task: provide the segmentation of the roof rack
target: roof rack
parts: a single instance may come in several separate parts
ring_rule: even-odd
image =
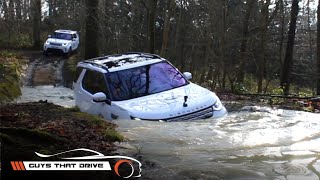
[[[82,61],[82,63],[87,63],[97,67],[99,67],[109,72],[109,69],[105,66],[101,64],[96,63],[91,60],[84,60],[86,61]]]
[[[127,53],[122,53],[124,54],[131,55],[129,54],[134,54],[145,55],[150,56],[154,58],[162,58],[158,55],[150,53],[138,52],[125,52]]]
[[[141,56],[145,55],[149,57],[156,58],[162,59],[160,58],[163,58],[158,55],[149,53],[139,52],[127,52],[125,53],[119,54],[115,54],[104,56],[93,58],[85,60],[86,61],[91,62],[89,61],[101,60],[108,59],[106,58],[112,57],[116,57],[124,55],[137,54]]]
[[[116,57],[124,55],[128,55],[135,54],[139,55],[141,57],[157,58],[161,59],[163,58],[158,55],[149,53],[139,52],[128,52],[120,54],[115,54],[104,56],[93,58],[82,61],[82,63],[87,63],[97,67],[103,68],[104,70],[109,71],[108,67],[102,64],[100,64],[93,61],[100,60],[104,60],[111,57]]]

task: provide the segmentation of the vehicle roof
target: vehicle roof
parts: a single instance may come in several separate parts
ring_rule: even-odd
[[[74,34],[78,32],[76,31],[68,30],[58,29],[60,30],[55,30],[55,32],[60,33],[65,33]]]
[[[166,61],[165,59],[157,55],[153,54],[137,52],[130,52],[128,53],[111,55],[102,57],[99,57],[83,61],[78,64],[78,66],[84,67],[86,68],[91,67],[91,69],[93,69],[97,70],[97,68],[104,72],[113,72],[136,67],[157,63],[162,61]]]

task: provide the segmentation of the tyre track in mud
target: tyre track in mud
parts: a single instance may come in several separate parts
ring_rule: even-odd
[[[38,55],[34,55],[30,57],[30,62],[31,62],[29,66],[23,81],[23,85],[26,86],[37,86],[46,85],[61,86],[63,85],[62,70],[66,59],[60,56],[48,56]]]

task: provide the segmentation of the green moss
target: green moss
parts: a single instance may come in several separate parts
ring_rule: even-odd
[[[15,143],[14,139],[10,137],[10,136],[6,134],[0,133],[0,142],[8,144],[15,144]]]
[[[72,56],[67,59],[64,66],[63,71],[64,76],[65,84],[67,87],[71,87],[76,73],[76,68],[77,64],[79,61],[79,59],[81,59],[78,54],[73,56]]]
[[[5,32],[7,33],[0,33],[0,46],[5,47],[23,48],[28,48],[32,47],[32,42],[30,39],[30,35],[27,33],[17,33],[9,35],[10,32]]]
[[[17,54],[11,51],[5,50],[1,51],[0,52],[0,56],[3,57],[10,58],[11,57],[15,57],[16,55]]]
[[[21,95],[20,84],[20,77],[22,73],[23,69],[23,65],[27,63],[26,62],[25,58],[15,52],[11,51],[3,50],[4,51],[0,51],[0,99],[0,103],[3,103],[11,101]]]
[[[96,116],[89,114],[81,112],[76,112],[75,111],[74,116],[78,119],[86,120],[90,125],[103,125],[104,121],[103,119],[97,116]]]
[[[38,152],[44,154],[52,154],[76,148],[83,147],[90,149],[94,149],[104,154],[109,154],[114,150],[113,141],[122,141],[123,137],[114,129],[116,125],[95,116],[80,112],[78,108],[65,108],[51,103],[35,102],[30,103],[12,104],[8,104],[1,106],[1,112],[2,123],[0,123],[1,158],[3,162],[9,162],[16,159],[31,160],[42,160],[42,158],[37,156],[34,152]],[[83,178],[81,174],[81,179]]]
[[[109,126],[106,124],[110,124],[103,119],[97,116],[96,116],[89,114],[81,112],[74,112],[73,115],[78,119],[85,120],[87,121],[89,125],[96,126],[101,126],[105,128],[104,136],[107,140],[111,142],[116,141],[123,141],[124,139],[124,137],[114,129],[112,128],[115,126]],[[70,110],[73,111],[73,109]]]
[[[22,157],[27,159],[29,158],[35,160],[39,158],[33,153],[36,151],[44,152],[49,154],[52,152],[56,152],[60,149],[63,149],[65,145],[68,141],[67,140],[48,133],[41,130],[32,129],[18,128],[0,128],[1,133],[0,135],[1,139],[1,143],[3,146],[3,159],[12,159]]]
[[[76,55],[77,56],[73,56],[68,59],[66,63],[67,63],[67,69],[71,74],[75,74],[76,70],[76,66],[78,62],[78,58],[80,58]]]
[[[124,137],[114,129],[107,129],[104,134],[105,138],[111,141],[117,141],[119,142],[124,140]]]
[[[13,142],[17,142],[21,141],[21,138],[26,139],[38,140],[36,141],[40,143],[53,142],[62,142],[67,141],[64,139],[59,137],[48,133],[44,131],[42,131],[35,129],[16,128],[2,128],[0,129],[2,133],[6,137],[11,137],[11,140],[13,140]]]
[[[15,66],[3,66],[1,67],[0,68],[0,103],[10,101],[17,97],[21,95],[20,84],[19,77]]]
[[[75,106],[71,108],[69,108],[69,111],[74,112],[80,112],[80,111],[79,107]]]

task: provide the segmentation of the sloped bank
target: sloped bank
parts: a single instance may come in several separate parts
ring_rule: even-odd
[[[12,52],[5,50],[0,50],[0,104],[3,103],[9,102],[21,95],[20,84],[20,78],[24,70],[25,66],[27,62],[27,58],[20,55],[18,55],[14,52]]]
[[[45,101],[25,103],[9,103],[13,100],[21,95],[22,78],[27,66],[28,62],[34,60],[31,55],[27,57],[17,54],[24,54],[29,52],[27,52],[0,50],[0,61],[0,141],[1,157],[0,170],[2,179],[14,179],[18,176],[28,177],[29,174],[31,178],[38,177],[48,177],[52,175],[55,177],[59,177],[87,179],[97,179],[114,177],[113,172],[59,172],[50,173],[46,172],[34,172],[21,174],[14,173],[9,161],[19,161],[42,160],[34,152],[39,152],[45,154],[53,154],[77,148],[87,148],[109,155],[113,154],[115,147],[113,143],[119,141],[123,141],[123,136],[116,131],[116,125],[108,122],[98,117],[86,114],[81,112],[76,108],[65,108]],[[36,52],[35,58],[41,53]]]
[[[38,152],[46,154],[53,154],[64,151],[80,148],[86,148],[101,152],[106,155],[111,155],[115,147],[112,143],[123,140],[123,136],[115,130],[116,125],[108,122],[98,117],[79,112],[78,108],[66,108],[43,101],[44,102],[37,102],[14,104],[8,104],[0,106],[0,115],[1,123],[0,127],[2,172],[6,172],[2,176],[7,176],[11,169],[10,161],[19,160],[42,160],[34,152]],[[68,174],[72,177],[86,177],[90,176],[105,177],[113,176],[111,173],[85,174],[81,172],[74,173],[64,173],[63,176]]]

